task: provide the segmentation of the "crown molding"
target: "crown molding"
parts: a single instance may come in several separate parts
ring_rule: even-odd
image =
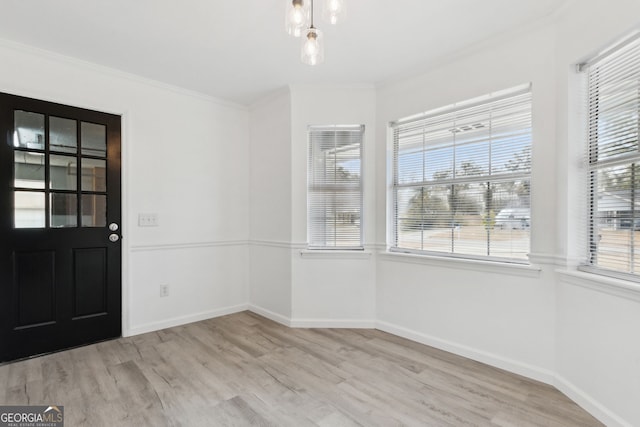
[[[96,72],[109,77],[122,79],[162,90],[212,103],[219,106],[244,111],[248,111],[248,107],[244,105],[205,94],[197,91],[166,83],[121,70],[55,52],[30,45],[6,39],[0,38],[0,47],[15,51],[19,53],[27,54],[63,64],[82,68]]]

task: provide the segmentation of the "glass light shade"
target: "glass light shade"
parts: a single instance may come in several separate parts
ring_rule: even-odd
[[[333,25],[335,25],[339,22],[345,21],[346,15],[346,0],[324,0],[323,5],[323,18],[328,22]]]
[[[324,44],[323,35],[321,31],[313,27],[311,27],[305,31],[305,36],[303,39],[301,53],[301,59],[303,63],[310,65],[316,65],[322,63],[324,59]]]
[[[308,23],[310,19],[310,9],[309,4],[310,0],[285,0],[285,29],[287,33],[295,37],[300,37],[308,26]]]

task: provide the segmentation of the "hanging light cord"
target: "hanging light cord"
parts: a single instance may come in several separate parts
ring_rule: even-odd
[[[314,7],[313,0],[310,0],[311,10],[310,21],[311,25],[310,28],[314,28],[314,24],[313,26],[314,20]]]

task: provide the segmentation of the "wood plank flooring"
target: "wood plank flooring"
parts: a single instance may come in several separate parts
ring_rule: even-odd
[[[297,426],[600,426],[599,422],[554,388],[535,381],[376,330],[342,329],[291,329],[249,312],[245,312],[160,331],[102,343],[0,366],[0,404],[64,404],[66,426]]]

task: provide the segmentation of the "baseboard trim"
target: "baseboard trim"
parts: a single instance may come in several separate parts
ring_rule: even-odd
[[[632,427],[632,424],[626,421],[592,397],[587,393],[560,375],[558,373],[494,354],[425,334],[387,322],[377,321],[376,329],[417,342],[493,366],[532,379],[548,384],[556,388],[604,424],[611,427]]]
[[[335,328],[366,329],[374,329],[376,325],[375,320],[344,319],[333,319],[329,320],[325,319],[291,319],[291,328]]]
[[[256,305],[250,304],[248,310],[254,313],[262,316],[288,327],[295,328],[338,328],[369,329],[374,329],[376,325],[375,320],[345,319],[298,319],[288,317]]]
[[[547,384],[554,385],[556,376],[554,372],[476,349],[431,336],[396,325],[386,322],[371,320],[345,319],[293,319],[256,305],[250,304],[248,310],[283,325],[294,328],[343,328],[366,329],[376,329],[449,352],[527,377]]]
[[[483,363],[498,368],[542,382],[551,385],[555,385],[555,373],[551,371],[491,353],[425,334],[387,322],[379,321],[376,324],[376,329],[420,343]]]
[[[281,324],[286,326],[291,327],[291,322],[290,318],[280,314],[264,308],[253,304],[249,304],[247,309],[252,312],[259,315]]]
[[[245,311],[249,308],[248,304],[241,304],[239,305],[220,308],[204,312],[197,313],[184,316],[180,316],[156,322],[152,322],[130,328],[123,336],[132,336],[187,324],[213,318]]]
[[[557,374],[555,378],[554,386],[590,414],[607,426],[612,427],[632,427],[632,424],[626,421],[604,406],[585,392],[563,377]]]

